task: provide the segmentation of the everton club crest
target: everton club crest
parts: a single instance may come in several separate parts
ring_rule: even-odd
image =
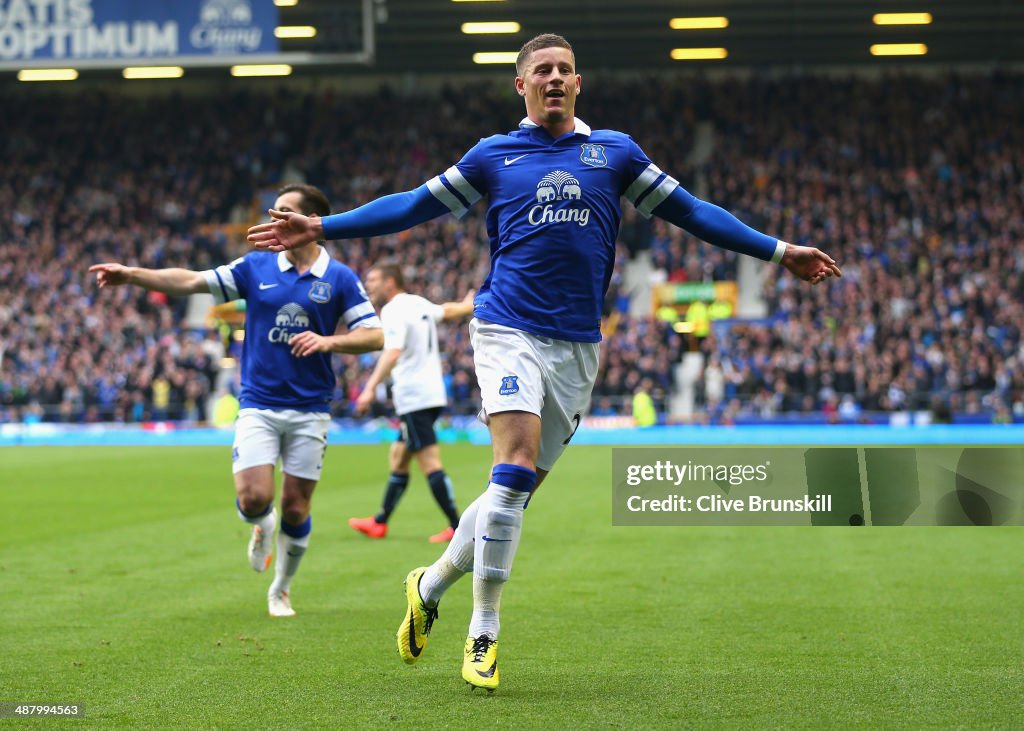
[[[316,281],[313,284],[309,293],[310,300],[319,304],[325,304],[329,302],[331,298],[331,286],[329,282],[323,281]]]
[[[580,158],[584,164],[594,167],[602,167],[607,166],[608,162],[605,152],[604,145],[588,143],[581,144],[582,151]]]

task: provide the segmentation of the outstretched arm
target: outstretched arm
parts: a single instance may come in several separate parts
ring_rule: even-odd
[[[118,263],[103,263],[91,266],[88,271],[96,274],[96,280],[100,288],[130,284],[141,286],[148,290],[157,291],[173,295],[185,295],[209,292],[203,273],[179,268],[151,269],[124,266]]]
[[[252,227],[248,230],[247,240],[258,249],[278,251],[300,247],[321,239],[341,239],[377,236],[404,230],[437,217],[450,211],[424,184],[412,191],[388,195],[349,211],[320,218],[308,217],[298,213],[269,210],[272,221]]]
[[[446,302],[441,305],[443,312],[442,319],[446,321],[464,318],[469,316],[473,313],[474,305],[475,290],[470,290],[460,302]]]
[[[814,284],[832,276],[841,276],[841,272],[833,259],[817,248],[797,246],[772,238],[751,228],[720,207],[698,199],[681,187],[675,187],[663,201],[652,209],[654,214],[714,245],[764,260],[782,264],[799,278]]]

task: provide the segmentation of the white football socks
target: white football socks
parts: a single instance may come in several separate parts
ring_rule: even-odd
[[[476,538],[474,547],[473,582],[474,607],[469,629],[469,636],[475,638],[485,634],[496,640],[500,629],[499,614],[501,592],[509,576],[521,533],[523,511],[529,492],[508,487],[492,482],[481,498],[476,521]]]
[[[311,534],[307,534],[299,539],[288,535],[283,531],[279,531],[277,538],[278,555],[275,564],[275,578],[269,589],[268,594],[279,594],[289,591],[292,579],[297,571],[303,556],[307,550]]]
[[[426,570],[420,581],[420,596],[428,607],[435,607],[447,589],[473,568],[475,523],[479,505],[484,496],[481,495],[467,507],[460,518],[459,525],[452,539],[439,559]]]

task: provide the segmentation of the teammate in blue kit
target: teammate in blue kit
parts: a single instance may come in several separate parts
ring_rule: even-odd
[[[334,239],[379,235],[402,230],[448,212],[460,217],[485,196],[492,270],[476,295],[471,337],[485,420],[489,423],[494,455],[488,487],[463,513],[458,529],[443,555],[430,567],[414,569],[406,578],[407,611],[397,635],[399,653],[408,664],[417,661],[426,645],[444,591],[472,570],[474,604],[461,675],[472,686],[492,690],[498,686],[497,648],[500,597],[518,547],[525,504],[569,443],[586,410],[597,373],[602,301],[611,275],[623,196],[644,216],[658,216],[715,245],[785,266],[791,273],[813,284],[841,274],[834,260],[816,248],[791,245],[751,229],[720,208],[695,198],[654,164],[628,135],[608,130],[593,130],[573,114],[581,83],[570,44],[558,35],[544,34],[524,44],[517,59],[515,87],[525,101],[527,114],[516,130],[481,140],[456,164],[413,191],[386,196],[351,211],[319,219],[271,210],[273,221],[251,228],[248,239],[258,247],[285,251],[323,237]]]
[[[283,473],[280,530],[277,537],[278,554],[274,580],[268,591],[268,610],[271,616],[294,616],[289,594],[291,581],[308,546],[311,531],[310,502],[323,465],[335,378],[331,365],[331,352],[358,354],[381,349],[384,340],[380,322],[359,280],[348,267],[331,258],[323,247],[315,246],[282,253],[252,252],[228,265],[202,272],[183,269],[147,269],[108,263],[91,266],[100,287],[131,284],[176,296],[210,292],[218,303],[239,299],[247,300],[239,414],[233,448],[233,467],[239,517],[253,526],[248,552],[250,566],[260,573],[270,566],[276,521],[274,469],[280,458]],[[274,209],[316,218],[329,214],[327,198],[315,186],[291,184],[281,189]]]

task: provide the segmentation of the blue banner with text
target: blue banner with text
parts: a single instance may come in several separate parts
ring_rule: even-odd
[[[0,0],[0,63],[8,64],[44,61],[71,63],[78,61],[143,61],[147,59],[173,59],[181,57],[239,56],[276,53],[279,47],[273,32],[279,16],[272,0],[74,0]]]

